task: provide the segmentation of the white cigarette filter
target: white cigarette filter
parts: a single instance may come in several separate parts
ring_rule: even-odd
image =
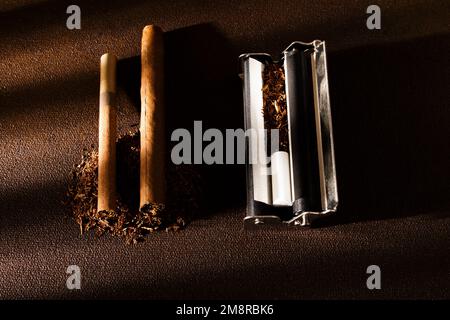
[[[272,204],[275,206],[292,206],[291,190],[290,175],[289,156],[288,152],[282,151],[278,151],[273,153],[271,157],[272,186]]]

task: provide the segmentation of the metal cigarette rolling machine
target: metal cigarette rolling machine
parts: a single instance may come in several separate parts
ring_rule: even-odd
[[[247,210],[244,222],[245,228],[271,224],[307,226],[316,218],[328,215],[336,211],[338,202],[331,115],[328,84],[325,42],[317,40],[310,43],[294,42],[283,51],[279,60],[273,60],[270,55],[262,53],[248,53],[240,56],[243,83],[246,142],[247,188]]]

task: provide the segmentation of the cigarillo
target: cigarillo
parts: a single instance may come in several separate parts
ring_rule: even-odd
[[[145,205],[158,206],[164,204],[166,187],[165,178],[165,135],[164,116],[163,93],[163,31],[157,26],[150,25],[143,28],[141,55],[141,108],[140,131],[140,205],[141,210]]]
[[[98,211],[107,210],[115,210],[116,206],[116,137],[117,119],[115,102],[116,86],[116,57],[111,54],[107,53],[101,56],[100,71],[100,94],[99,117],[99,146],[98,169],[98,202],[97,207]]]

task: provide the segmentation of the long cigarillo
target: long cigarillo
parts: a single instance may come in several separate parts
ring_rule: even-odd
[[[98,211],[107,210],[115,210],[116,206],[116,135],[117,119],[115,102],[116,86],[116,57],[111,54],[107,53],[101,56],[100,71],[100,95],[99,118],[99,137],[98,180]]]
[[[156,205],[164,204],[165,200],[165,137],[163,95],[163,31],[157,26],[150,25],[143,28],[141,55],[141,108],[140,131],[140,209],[146,205]]]

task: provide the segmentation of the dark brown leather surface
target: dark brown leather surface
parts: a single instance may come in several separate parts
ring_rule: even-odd
[[[382,30],[370,31],[365,26],[369,1],[137,1],[78,1],[82,12],[82,30],[70,32],[65,26],[67,1],[22,1],[5,1],[1,6],[0,95],[0,298],[301,298],[450,298],[450,180],[449,35],[450,7],[448,1],[377,1],[382,10]],[[203,120],[204,127],[234,128],[243,126],[241,89],[237,56],[246,52],[266,52],[278,55],[293,40],[310,41],[317,38],[327,41],[331,101],[333,110],[340,203],[340,213],[314,229],[243,231],[245,181],[243,168],[239,166],[202,167],[206,186],[205,196],[210,204],[204,214],[181,232],[154,234],[143,244],[128,247],[122,240],[106,236],[99,239],[91,235],[80,236],[78,227],[65,212],[62,203],[69,171],[80,159],[82,148],[97,144],[99,60],[102,53],[111,52],[119,56],[119,78],[120,132],[127,132],[139,119],[139,60],[141,29],[148,23],[158,24],[166,31],[168,107],[172,116],[171,126],[192,128],[192,120]],[[80,265],[82,273],[82,290],[68,291],[65,286],[67,265]],[[372,264],[380,265],[382,272],[382,290],[371,291],[366,288],[366,267]]]

